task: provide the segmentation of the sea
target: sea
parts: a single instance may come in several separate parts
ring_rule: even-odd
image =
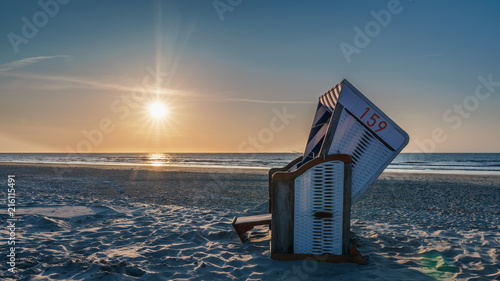
[[[73,164],[82,165],[135,165],[158,166],[204,167],[265,169],[284,166],[292,160],[301,155],[297,153],[179,153],[93,153],[87,154],[77,153],[73,154],[69,153],[0,153],[0,162],[15,163]],[[488,175],[500,175],[500,153],[400,153],[384,171],[392,172],[415,173],[475,174]]]

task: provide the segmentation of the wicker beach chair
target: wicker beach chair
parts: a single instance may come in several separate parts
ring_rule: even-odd
[[[320,97],[309,135],[304,155],[296,159],[283,168],[269,170],[269,208],[270,214],[243,218],[234,218],[233,225],[243,243],[245,232],[260,224],[271,224],[273,232],[271,240],[279,244],[285,240],[291,248],[289,240],[275,233],[284,232],[284,226],[275,223],[280,216],[276,212],[277,205],[284,203],[276,196],[276,186],[281,184],[280,178],[284,175],[289,178],[293,175],[314,173],[315,177],[309,177],[304,183],[303,179],[299,185],[294,181],[289,180],[288,185],[294,186],[293,197],[287,199],[298,203],[304,197],[303,193],[313,192],[316,188],[328,184],[324,181],[334,177],[328,173],[323,174],[314,172],[330,161],[335,161],[331,157],[343,158],[338,154],[350,156],[350,161],[343,161],[349,163],[350,177],[349,183],[350,189],[348,206],[344,212],[350,211],[350,207],[376,179],[409,142],[409,135],[345,79]],[[328,193],[324,190],[315,194],[312,198],[330,197]],[[300,228],[296,228],[286,230],[291,233],[304,232]],[[346,254],[349,244],[344,244],[342,254]],[[293,220],[299,220],[300,213],[295,212]],[[338,237],[344,235],[336,229],[334,236]],[[288,254],[296,253],[288,248]],[[279,254],[283,254],[283,250],[279,250]],[[330,253],[338,255],[338,251]],[[317,235],[313,233],[305,236]]]

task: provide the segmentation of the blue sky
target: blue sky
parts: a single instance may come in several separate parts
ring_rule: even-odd
[[[44,22],[43,13],[49,13],[36,1],[1,1],[0,6],[0,147],[2,152],[65,152],[79,148],[94,152],[144,151],[185,152],[232,152],[241,150],[242,144],[266,130],[277,111],[285,111],[295,116],[283,130],[273,132],[273,137],[252,148],[258,151],[303,151],[318,97],[345,77],[410,134],[411,140],[406,152],[500,152],[500,86],[499,51],[500,2],[491,1],[317,1],[312,4],[304,1],[271,2],[260,1],[70,1],[66,4],[44,0],[53,14]],[[129,104],[126,100],[151,75],[163,76],[157,88]],[[158,99],[168,106],[170,112],[166,120],[150,120],[146,111],[147,103]],[[23,35],[24,17],[38,29],[28,38]],[[370,39],[365,45],[356,47],[357,26]],[[339,45],[344,43],[358,49],[347,60]],[[482,100],[474,94],[481,84],[478,76],[490,81],[490,86],[481,88]],[[390,15],[383,25],[374,18],[373,13]],[[103,119],[111,121],[108,132],[99,127]],[[23,38],[25,43],[11,44],[13,34]]]

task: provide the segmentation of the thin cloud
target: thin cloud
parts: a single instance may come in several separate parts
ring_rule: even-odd
[[[158,89],[150,88],[146,88],[139,85],[132,87],[125,86],[118,84],[91,80],[78,77],[73,77],[57,75],[50,75],[27,73],[13,73],[8,71],[25,67],[36,63],[45,60],[60,58],[70,58],[70,56],[64,55],[57,55],[55,56],[45,56],[31,57],[7,63],[0,65],[0,76],[3,76],[53,82],[56,82],[56,85],[50,85],[54,88],[78,88],[102,90],[111,90],[125,92],[130,92],[136,90],[154,94],[165,95],[185,95],[189,93],[160,88]],[[190,94],[189,95],[194,96],[194,94]]]
[[[146,89],[140,86],[132,87],[124,86],[119,84],[96,81],[74,77],[55,75],[50,75],[27,73],[16,73],[8,72],[11,70],[28,66],[44,60],[59,58],[69,58],[69,56],[63,55],[56,56],[43,56],[26,58],[21,60],[15,61],[0,65],[0,76],[12,77],[53,82],[57,82],[57,85],[51,85],[52,89],[65,88],[81,88],[103,90],[111,90],[125,92],[130,92],[135,90],[139,90],[154,94],[197,97],[204,99],[212,100],[222,102],[244,102],[268,104],[311,104],[316,102],[306,101],[279,101],[252,99],[230,98],[211,98],[206,96],[184,91],[176,91],[168,89],[154,89],[150,88]]]
[[[85,88],[107,89],[111,90],[126,91],[130,91],[131,88],[116,84],[100,83],[102,82],[93,81],[72,77],[53,75],[30,74],[28,73],[0,73],[0,75],[5,76],[21,78],[32,79],[47,81],[67,82],[75,84],[81,86],[85,86]]]
[[[6,72],[11,70],[28,66],[36,63],[40,61],[45,60],[59,58],[69,58],[69,56],[65,55],[57,55],[55,56],[44,56],[32,57],[19,60],[7,63],[0,65],[0,72]]]
[[[195,94],[184,92],[167,89],[159,88],[161,89],[147,88],[143,87],[140,85],[133,87],[124,86],[119,84],[109,83],[84,79],[76,77],[72,77],[56,75],[30,74],[31,73],[18,73],[0,72],[0,76],[4,76],[20,78],[40,80],[43,81],[51,81],[61,83],[68,83],[74,88],[94,89],[99,90],[111,90],[125,92],[129,93],[135,90],[140,91],[144,91],[148,93],[154,94],[167,95],[188,95],[195,96]],[[59,85],[62,87],[68,87],[68,85]]]
[[[18,73],[0,72],[0,76],[4,76],[29,79],[33,79],[45,81],[52,81],[60,83],[70,83],[73,88],[86,88],[104,90],[111,90],[125,92],[130,92],[134,90],[144,90],[144,88],[139,85],[135,87],[129,87],[117,84],[83,79],[82,78],[54,75],[44,75],[40,74]],[[221,102],[244,102],[270,104],[312,104],[317,102],[311,101],[279,101],[265,100],[251,99],[229,98],[219,98],[209,97],[191,92],[185,91],[179,91],[167,89],[146,89],[146,92],[154,94],[182,96],[187,97],[198,97],[195,101],[204,100],[211,100]],[[58,86],[67,88],[69,85],[60,85]]]
[[[221,99],[221,101],[234,102],[247,102],[256,103],[275,104],[310,104],[315,103],[317,102],[309,101],[272,101],[268,100],[248,99],[228,98],[224,98],[226,99]]]

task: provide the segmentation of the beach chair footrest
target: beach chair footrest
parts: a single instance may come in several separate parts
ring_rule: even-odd
[[[242,243],[244,243],[245,235],[245,233],[251,230],[256,226],[261,225],[270,225],[272,220],[272,215],[270,214],[262,214],[264,215],[259,215],[240,217],[234,217],[232,224]]]

